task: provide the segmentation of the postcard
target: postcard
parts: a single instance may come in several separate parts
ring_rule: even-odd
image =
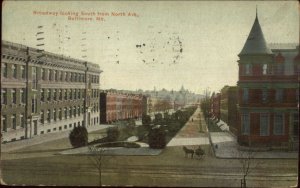
[[[298,187],[299,117],[299,72],[300,68],[299,33],[299,1],[123,1],[16,1],[4,0],[2,4],[1,81],[1,151],[0,176],[2,185],[93,186],[207,187]]]

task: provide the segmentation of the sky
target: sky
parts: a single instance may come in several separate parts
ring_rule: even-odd
[[[55,3],[46,1],[5,1],[2,6],[2,39],[34,47],[39,43],[45,44],[44,50],[99,64],[102,71],[100,84],[102,89],[123,89],[132,90],[141,89],[146,90],[159,89],[178,90],[183,86],[190,91],[201,94],[206,89],[217,92],[225,85],[236,85],[238,78],[238,55],[242,49],[254,21],[257,7],[259,20],[267,43],[299,43],[299,9],[297,1],[153,1],[124,1],[55,1]],[[45,38],[38,42],[37,38]],[[37,35],[38,31],[45,33]],[[71,19],[68,18],[67,14],[71,15]]]

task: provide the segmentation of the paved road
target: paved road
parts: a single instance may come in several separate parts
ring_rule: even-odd
[[[197,109],[193,115],[191,116],[189,120],[185,125],[168,144],[167,146],[190,146],[209,145],[209,141],[208,136],[206,125],[203,121],[202,114],[200,108],[197,108]]]
[[[210,186],[214,187],[221,186],[226,187],[233,186],[238,187],[241,177],[239,161],[232,159],[225,159],[225,160],[213,158],[208,156],[203,159],[194,159],[186,158],[182,155],[180,147],[171,147],[166,149],[160,157],[154,156],[143,157],[133,156],[128,157],[118,156],[104,158],[103,183],[107,185],[124,186],[124,185],[145,186],[182,186],[186,187],[203,186]],[[67,185],[97,185],[97,171],[88,158],[83,156],[58,156],[47,158],[3,161],[3,178],[8,183],[22,184]],[[282,161],[278,160],[274,161],[269,161],[260,160],[259,162],[264,162],[260,168],[255,170],[249,175],[248,182],[248,186],[263,187],[272,187],[276,186],[283,187],[287,187],[296,183],[297,170],[296,166],[297,162],[292,160]]]
[[[172,141],[174,144],[169,145],[159,156],[105,156],[103,170],[103,183],[107,185],[122,186],[126,185],[143,186],[173,186],[194,187],[205,186],[218,187],[216,186],[228,187],[232,186],[236,187],[240,186],[241,172],[241,162],[237,159],[219,159],[214,157],[209,153],[202,159],[197,159],[185,158],[181,145],[187,145],[192,148],[196,145],[204,145],[209,147],[207,139],[207,132],[198,132],[201,119],[197,115],[200,111],[198,109],[188,123],[180,131]],[[69,156],[64,155],[56,156],[48,156],[2,161],[1,166],[3,173],[3,179],[9,184],[18,184],[35,185],[39,184],[48,185],[98,185],[98,173],[90,158],[86,156]],[[291,159],[253,159],[252,165],[260,164],[257,168],[253,169],[248,178],[247,186],[264,187],[288,187],[297,183],[297,160]]]

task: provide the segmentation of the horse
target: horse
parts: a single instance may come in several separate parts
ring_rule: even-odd
[[[193,158],[194,152],[194,150],[190,149],[186,148],[188,147],[183,146],[183,149],[185,153],[185,157],[188,157],[188,154],[191,154],[191,158]]]
[[[199,146],[199,148],[195,150],[195,153],[198,157],[202,158],[205,154],[204,150]]]

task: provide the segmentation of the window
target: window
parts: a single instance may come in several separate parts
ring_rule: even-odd
[[[49,76],[49,80],[52,81],[54,80],[53,74],[54,76],[53,70],[49,70],[49,74],[50,74]]]
[[[69,111],[69,116],[72,117],[72,108],[70,106]]]
[[[62,100],[62,91],[63,90],[59,89],[59,100]]]
[[[53,89],[53,100],[57,100],[57,97],[56,94],[57,96],[56,89]]]
[[[41,89],[41,101],[44,101],[45,97],[45,89]]]
[[[64,99],[67,100],[67,91],[68,90],[64,89]]]
[[[67,119],[68,113],[67,112],[67,108],[64,108],[64,111],[65,119]]]
[[[247,103],[248,102],[249,94],[248,88],[244,88],[243,91],[243,98],[242,98],[244,103]]]
[[[65,78],[64,76],[65,81],[68,81],[69,79],[68,80],[69,74],[70,73],[66,72],[64,74]]]
[[[6,93],[7,90],[6,89],[2,89],[1,92],[2,92],[1,99],[1,106],[2,104],[6,105],[7,103],[7,91]]]
[[[58,79],[58,75],[56,70],[54,70],[53,73],[53,78],[56,82]]]
[[[43,109],[40,113],[40,121],[43,125],[44,123],[44,113]]]
[[[252,73],[252,65],[250,64],[246,64],[245,67],[245,73],[243,74],[247,75],[251,75]]]
[[[73,73],[70,73],[70,81],[73,82]]]
[[[260,136],[268,136],[269,134],[269,115],[265,113],[261,113],[263,114],[260,114]]]
[[[275,98],[276,102],[282,102],[283,100],[283,89],[276,89],[276,91]]]
[[[262,92],[262,102],[265,103],[267,102],[268,94],[268,93],[267,89],[263,89]]]
[[[299,137],[299,115],[298,117],[299,114],[298,113],[294,113],[293,118],[293,136],[295,137]]]
[[[72,128],[72,124],[69,124],[69,128]]]
[[[262,73],[263,75],[267,75],[268,65],[267,64],[263,64],[262,69]]]
[[[50,70],[48,68],[46,73],[46,68],[45,70],[45,77],[46,75],[45,80],[50,80]]]
[[[33,94],[32,103],[32,113],[36,113],[36,104],[37,106],[36,98],[36,94]]]
[[[24,104],[26,100],[25,99],[25,89],[20,89],[20,93],[21,103]]]
[[[77,112],[80,117],[81,112],[80,114],[80,106],[78,106],[77,111]]]
[[[12,104],[16,104],[16,89],[13,89],[11,90],[12,94]]]
[[[58,111],[59,115],[59,119],[62,120],[62,110],[63,109],[59,108],[59,113]]]
[[[67,129],[67,125],[64,125],[64,129]]]
[[[78,93],[77,94],[77,89],[74,89],[74,94],[73,98],[76,99],[77,99]]]
[[[45,80],[45,69],[43,68],[41,68],[41,79],[44,80]]]
[[[274,127],[273,131],[274,135],[283,135],[284,133],[284,115],[282,114],[275,113],[274,116]]]
[[[275,74],[278,75],[282,75],[284,72],[284,65],[282,64],[278,64],[274,66],[275,70]]]
[[[250,133],[250,121],[249,114],[242,114],[241,118],[242,124],[242,134],[245,135],[249,135]]]
[[[47,101],[50,101],[51,97],[51,94],[49,89],[47,89]]]
[[[70,89],[69,92],[69,98],[71,101],[72,97],[72,89]]]
[[[62,130],[62,127],[60,125],[59,130]]]
[[[7,78],[7,64],[5,63],[2,64],[1,62],[2,66],[2,70],[1,73],[2,71],[2,76],[6,78]]]
[[[50,110],[47,110],[47,120],[49,123],[51,118],[50,117]]]
[[[6,132],[7,130],[7,123],[6,116],[2,116],[1,120],[2,118],[2,125],[1,128],[2,126],[2,131]]]
[[[17,78],[17,69],[16,65],[12,65],[12,74],[13,78]]]
[[[16,129],[16,114],[13,114],[11,118],[12,120],[12,128],[15,129]]]
[[[36,71],[37,73],[37,68],[36,67],[32,67],[32,88],[35,89],[37,88],[37,76]]]
[[[57,113],[55,108],[54,110],[53,108],[53,118],[55,122],[57,119],[57,114],[55,113]]]
[[[65,72],[61,71],[60,74],[60,81],[64,81]]]
[[[25,72],[25,66],[22,66],[20,67],[21,71],[21,78],[24,79],[25,79],[25,75],[26,77]]]
[[[25,118],[24,114],[20,114],[20,125],[23,129],[25,126],[25,122],[26,124],[25,119]]]
[[[76,118],[76,107],[74,105],[73,109],[73,113]]]

